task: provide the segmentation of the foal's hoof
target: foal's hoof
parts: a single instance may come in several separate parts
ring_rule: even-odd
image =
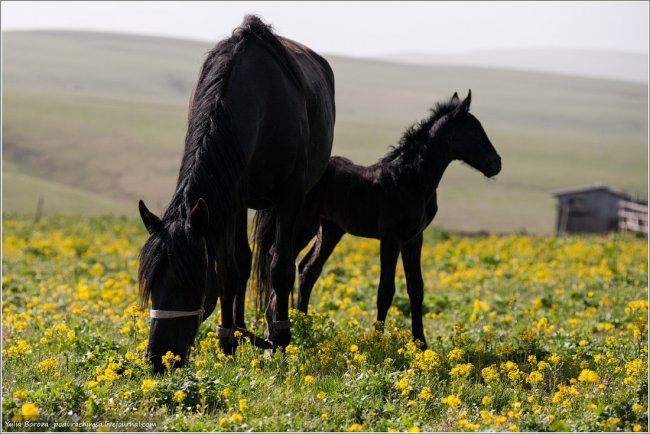
[[[234,356],[238,345],[237,343],[232,343],[231,339],[229,338],[219,338],[219,346],[222,351],[226,355]]]

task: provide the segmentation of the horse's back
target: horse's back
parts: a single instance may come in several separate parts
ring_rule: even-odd
[[[325,68],[322,62],[309,51],[287,49],[283,43],[272,46],[256,38],[250,38],[235,61],[229,80],[225,103],[229,106],[238,145],[243,147],[247,156],[247,170],[244,177],[248,198],[246,205],[253,208],[265,208],[271,206],[286,189],[287,184],[295,184],[304,193],[314,185],[325,170],[332,146],[334,118],[334,93],[331,69]],[[281,54],[276,50],[285,50]]]
[[[334,74],[327,60],[309,48],[297,42],[287,38],[279,37],[280,40],[290,54],[298,64],[303,77],[303,87],[305,92],[310,131],[309,130],[310,142],[309,151],[311,155],[307,162],[309,166],[307,171],[308,177],[307,183],[309,189],[316,184],[328,163],[331,152],[335,119],[334,86]]]

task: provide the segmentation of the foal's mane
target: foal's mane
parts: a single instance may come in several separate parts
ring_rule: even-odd
[[[406,161],[411,161],[419,157],[424,150],[424,144],[429,135],[429,131],[436,121],[453,111],[459,105],[459,100],[452,97],[448,100],[439,102],[430,110],[429,116],[410,126],[404,133],[396,145],[390,147],[388,153],[378,161],[379,164],[388,163],[395,160],[399,157]]]
[[[214,259],[219,263],[228,257],[226,249],[233,247],[232,236],[233,214],[237,207],[240,180],[245,167],[243,150],[232,131],[231,116],[227,102],[228,84],[234,62],[238,54],[242,52],[248,41],[254,40],[266,48],[283,68],[289,77],[300,89],[304,89],[300,68],[271,28],[255,15],[247,15],[240,26],[235,29],[230,37],[221,41],[208,52],[202,67],[193,93],[188,116],[188,127],[185,139],[185,146],[175,192],[162,217],[162,223],[171,235],[183,229],[192,208],[202,197],[209,208],[209,232],[206,236],[209,257]],[[148,239],[141,252],[138,274],[140,301],[145,306],[151,294],[151,283],[160,265],[166,256],[173,256],[175,261],[184,263],[174,274],[186,284],[196,270],[196,265],[185,264],[188,243],[171,242],[170,237],[159,234]]]

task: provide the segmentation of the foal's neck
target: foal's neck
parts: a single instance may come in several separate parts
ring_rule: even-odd
[[[411,180],[421,188],[428,201],[434,194],[446,169],[452,160],[449,155],[448,148],[447,139],[444,135],[440,135],[431,139],[424,143],[418,144],[418,148],[422,150],[412,161],[406,162],[399,158],[394,162],[397,168],[396,173],[398,179]]]

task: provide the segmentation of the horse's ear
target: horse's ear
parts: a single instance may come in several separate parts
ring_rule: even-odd
[[[150,212],[142,200],[140,200],[138,205],[141,218],[143,222],[145,227],[151,236],[160,228],[161,224],[161,220],[157,216]]]
[[[456,104],[460,103],[460,100],[458,96],[457,92],[454,92],[454,93],[451,99],[451,102]]]
[[[206,235],[208,230],[209,218],[209,211],[207,205],[203,199],[199,198],[197,202],[190,212],[189,219],[190,228],[194,231],[200,235]]]

